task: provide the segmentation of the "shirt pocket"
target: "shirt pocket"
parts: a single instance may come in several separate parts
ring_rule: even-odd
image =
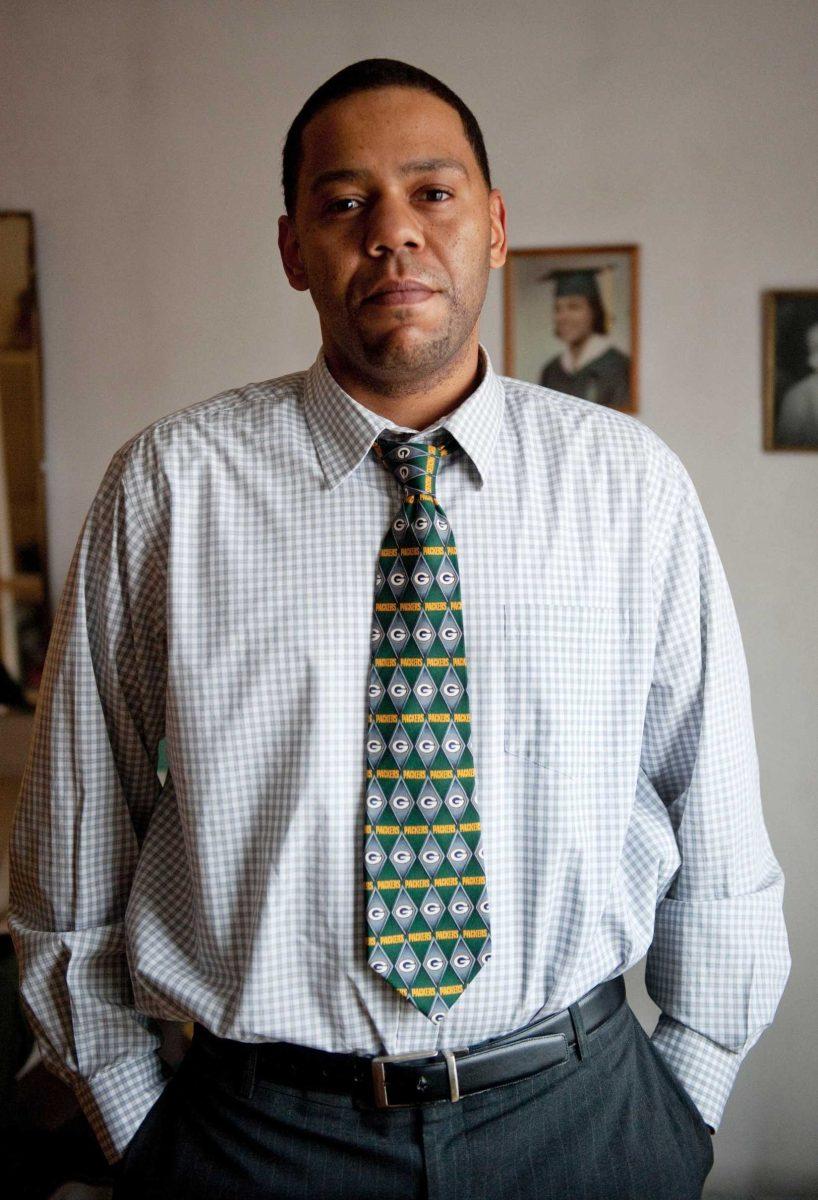
[[[628,699],[630,611],[614,604],[589,604],[558,600],[504,606],[504,652],[505,715],[504,748],[506,754],[529,761],[558,774],[578,779],[611,767],[624,753],[622,722]]]

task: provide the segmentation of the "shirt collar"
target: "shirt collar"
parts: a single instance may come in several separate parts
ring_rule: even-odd
[[[344,390],[329,371],[322,345],[313,364],[306,373],[304,395],[305,414],[328,487],[332,489],[357,467],[370,451],[375,440],[384,431],[401,431],[405,429],[361,404]],[[483,488],[490,467],[505,408],[505,392],[499,377],[495,374],[487,349],[479,342],[479,358],[485,369],[480,384],[452,411],[416,436],[442,428],[450,432],[475,465]]]
[[[579,356],[575,361],[568,346],[561,355],[561,364],[566,373],[571,374],[577,373],[589,363],[610,349],[612,345],[610,337],[593,332],[587,339],[583,346]]]

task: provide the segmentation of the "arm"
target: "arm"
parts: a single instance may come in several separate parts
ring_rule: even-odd
[[[783,873],[772,851],[763,818],[747,670],[736,613],[720,558],[692,482],[678,459],[666,480],[656,482],[653,511],[658,514],[654,583],[658,617],[653,676],[644,725],[640,778],[667,805],[682,860],[671,886],[657,907],[653,941],[646,959],[645,988],[662,1011],[651,1041],[689,1093],[712,1130],[717,1127],[741,1061],[772,1019],[792,965],[782,911]]]
[[[82,527],[54,621],[11,840],[10,927],[19,961],[21,998],[47,1067],[74,1089],[110,1163],[118,1158],[167,1081],[158,1052],[162,1037],[157,1023],[133,1009],[123,920],[141,842],[161,786],[154,766],[164,721],[164,674],[161,630],[161,560],[147,538],[144,513],[127,492],[124,446],[112,459]]]

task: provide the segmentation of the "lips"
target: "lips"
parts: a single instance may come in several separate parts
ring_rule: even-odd
[[[421,304],[435,295],[435,291],[423,285],[413,281],[411,283],[407,282],[388,286],[388,290],[380,291],[367,297],[366,303],[380,307],[384,306],[389,307]]]
[[[398,304],[411,304],[421,302],[435,294],[434,290],[415,280],[397,280],[384,284],[375,294],[371,293],[366,299],[366,303],[393,305]]]
[[[403,306],[419,304],[430,299],[435,293],[427,289],[382,293],[370,298],[367,303],[377,306]]]

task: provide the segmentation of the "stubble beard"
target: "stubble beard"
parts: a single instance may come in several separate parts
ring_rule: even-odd
[[[405,338],[400,333],[400,309],[394,310],[397,321],[391,328],[382,330],[367,329],[357,323],[352,327],[353,343],[357,348],[358,365],[364,372],[371,371],[373,380],[398,396],[404,387],[407,392],[416,391],[419,379],[445,375],[446,369],[471,333],[479,313],[472,314],[469,306],[464,307],[456,297],[449,300],[447,318],[443,326],[420,338]],[[407,307],[407,322],[412,319],[412,309]]]

